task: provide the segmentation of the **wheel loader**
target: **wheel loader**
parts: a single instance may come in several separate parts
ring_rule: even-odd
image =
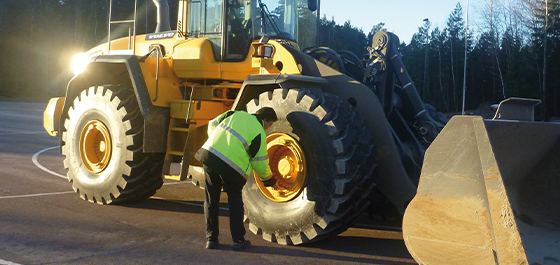
[[[521,99],[505,102],[495,121],[473,116],[454,117],[450,120],[422,102],[398,52],[399,37],[386,31],[375,34],[365,63],[354,53],[315,46],[318,2],[314,0],[178,0],[177,27],[171,30],[168,2],[164,0],[152,0],[158,9],[158,24],[154,33],[136,35],[136,0],[133,20],[113,20],[109,8],[109,26],[107,42],[75,57],[73,64],[75,74],[68,84],[65,97],[51,98],[44,114],[44,126],[49,134],[60,138],[60,149],[72,188],[86,201],[101,204],[120,204],[148,198],[161,187],[165,176],[204,185],[204,171],[194,155],[205,141],[208,121],[230,109],[253,112],[262,107],[273,107],[280,120],[266,131],[269,164],[279,186],[278,191],[265,187],[258,177],[250,176],[243,190],[246,220],[251,231],[269,241],[295,245],[319,240],[343,232],[379,200],[387,201],[404,216],[402,226],[406,245],[417,262],[424,264],[526,264],[560,259],[557,254],[528,254],[522,226],[557,234],[559,229],[558,185],[558,125],[504,120],[531,115],[531,106]],[[131,32],[128,37],[112,39],[123,27]],[[172,165],[180,165],[179,174],[172,173]],[[559,247],[557,240],[550,241],[549,248]]]

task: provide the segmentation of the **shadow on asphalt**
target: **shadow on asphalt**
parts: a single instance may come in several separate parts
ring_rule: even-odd
[[[204,202],[195,200],[182,200],[166,199],[153,197],[141,201],[119,205],[117,203],[116,205],[127,208],[146,209],[158,211],[162,211],[184,213],[204,214],[203,206]],[[228,203],[220,203],[220,216],[229,216],[228,207]]]
[[[254,245],[243,252],[253,253],[305,257],[356,263],[379,264],[416,264],[407,251],[402,239],[393,239],[355,236],[344,233],[340,235],[325,239],[318,242],[314,242],[296,246],[281,246],[274,243],[267,243],[275,246],[261,246]],[[153,197],[139,202],[123,205],[121,207],[183,213],[203,214],[203,201],[190,200],[192,201],[154,198]],[[230,246],[225,244],[219,246],[217,250],[226,251],[231,251]],[[226,217],[230,215],[227,210],[220,210],[220,216]],[[221,207],[227,207],[227,203],[221,203]],[[259,235],[257,240],[262,240]]]
[[[387,244],[398,244],[398,242],[390,242],[397,240],[376,239],[357,237],[334,237],[330,240],[324,240],[320,242],[312,244],[306,244],[298,246],[252,246],[242,252],[271,255],[278,255],[290,257],[300,257],[314,259],[326,260],[356,263],[373,264],[416,264],[412,258],[399,253],[395,253],[387,252],[388,249],[394,248],[394,246],[388,246],[377,248],[375,246]],[[217,247],[216,251],[229,251],[234,252],[229,245],[224,244]],[[324,250],[315,252],[313,249],[317,249]],[[326,250],[331,253],[325,253]],[[358,247],[360,243],[362,247]]]

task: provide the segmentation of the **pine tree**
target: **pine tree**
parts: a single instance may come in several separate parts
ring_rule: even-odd
[[[448,42],[447,43],[450,50],[450,58],[452,82],[452,93],[453,97],[452,106],[452,110],[460,110],[459,97],[460,85],[462,78],[462,74],[460,71],[464,58],[461,60],[461,55],[465,48],[464,45],[464,39],[465,23],[463,17],[463,11],[459,2],[449,17],[447,21]]]

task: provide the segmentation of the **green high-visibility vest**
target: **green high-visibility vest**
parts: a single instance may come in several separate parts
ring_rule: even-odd
[[[208,139],[202,147],[218,157],[241,175],[247,178],[251,173],[253,169],[263,181],[269,180],[272,176],[268,161],[266,143],[266,135],[262,123],[258,120],[256,116],[243,111],[228,111],[210,121],[208,127]],[[250,157],[249,148],[252,142],[260,134],[260,145],[258,151],[254,157]]]

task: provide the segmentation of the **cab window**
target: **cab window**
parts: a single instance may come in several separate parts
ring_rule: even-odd
[[[214,55],[216,61],[221,61],[222,33],[222,0],[189,0],[188,5],[188,35],[196,38],[199,37],[207,38],[212,43]]]
[[[225,53],[225,61],[241,61],[245,59],[248,53],[252,39],[252,21],[250,12],[251,4],[251,0],[227,0],[226,16]]]

